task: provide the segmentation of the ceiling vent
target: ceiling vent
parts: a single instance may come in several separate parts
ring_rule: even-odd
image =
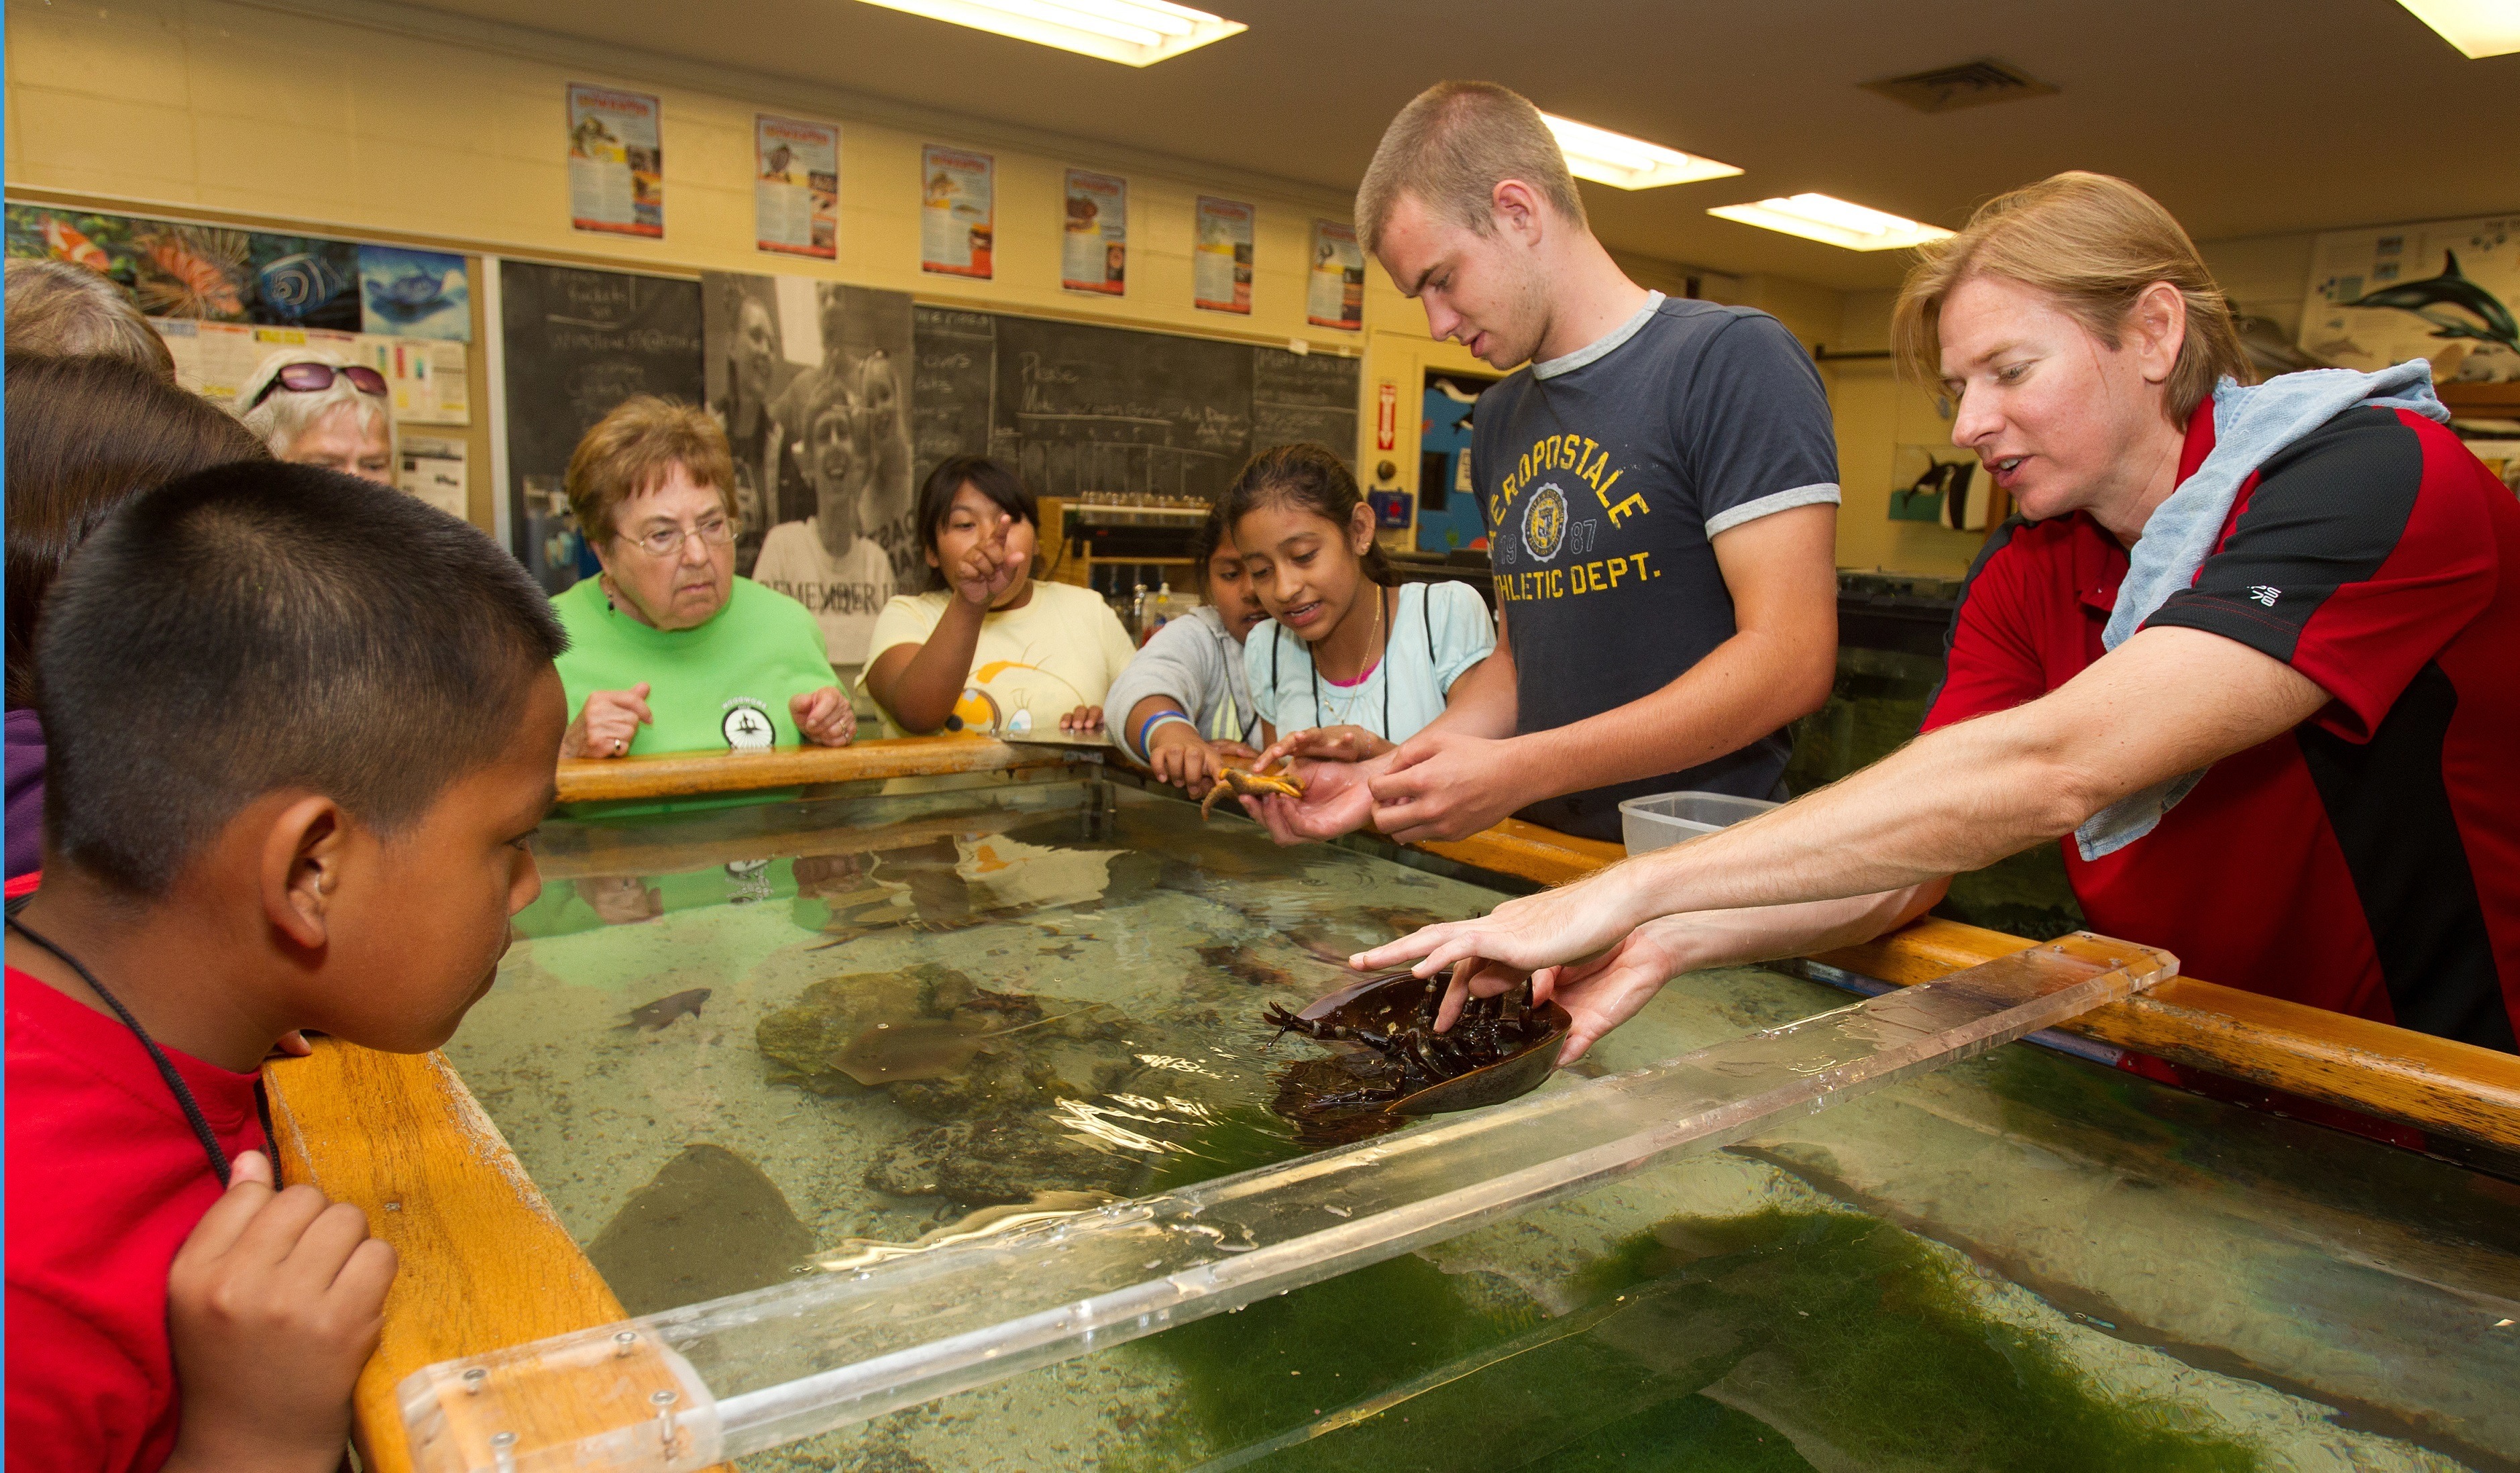
[[[1864,88],[1925,112],[1940,112],[2057,93],[2058,89],[1994,60],[1979,60],[1899,77],[1861,84]]]

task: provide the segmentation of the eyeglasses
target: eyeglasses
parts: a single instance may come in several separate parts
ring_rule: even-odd
[[[330,389],[338,378],[346,378],[359,392],[383,398],[390,392],[386,380],[377,370],[357,365],[337,368],[332,365],[312,361],[285,364],[257,395],[248,410],[279,391],[314,393]]]
[[[724,517],[712,517],[692,527],[664,527],[631,541],[652,558],[662,558],[677,555],[689,538],[696,537],[705,546],[712,548],[724,547],[732,542],[735,534],[733,525]]]

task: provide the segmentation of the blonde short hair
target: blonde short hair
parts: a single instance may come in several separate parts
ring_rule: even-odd
[[[1402,195],[1414,196],[1433,214],[1484,237],[1492,231],[1493,189],[1506,179],[1517,179],[1532,187],[1565,219],[1589,229],[1588,216],[1561,150],[1533,103],[1508,88],[1486,81],[1443,81],[1419,93],[1389,124],[1363,178],[1356,198],[1355,218],[1360,241],[1373,252]]]
[[[652,490],[679,465],[695,485],[716,491],[731,524],[740,523],[732,452],[725,431],[705,410],[682,401],[641,394],[620,403],[583,436],[572,454],[563,481],[567,499],[582,531],[596,545],[608,544],[616,533],[615,516],[622,503]]]
[[[6,346],[9,353],[55,357],[109,357],[135,363],[168,384],[176,383],[176,366],[163,339],[117,285],[93,270],[68,262],[13,257],[5,262]]]
[[[1893,308],[1892,345],[1902,371],[1925,385],[1942,381],[1939,313],[1951,292],[1969,280],[1992,276],[2044,291],[2097,338],[2113,349],[2139,295],[2156,282],[2173,286],[2186,302],[2185,335],[2165,390],[2165,410],[2172,424],[2182,426],[2225,375],[2245,381],[2253,377],[2229,305],[2186,233],[2163,206],[2124,179],[2071,170],[1998,197],[1981,206],[1958,236],[1921,248]]]
[[[346,376],[337,375],[330,386],[320,391],[304,392],[269,388],[285,368],[298,364],[322,364],[338,370],[349,366],[349,359],[330,348],[300,346],[278,349],[266,356],[240,388],[235,409],[243,424],[264,443],[274,457],[286,459],[297,441],[337,411],[349,409],[363,431],[382,424],[390,458],[398,453],[397,433],[386,397],[361,391]]]

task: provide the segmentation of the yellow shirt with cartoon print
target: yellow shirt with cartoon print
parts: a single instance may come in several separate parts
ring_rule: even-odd
[[[1121,621],[1100,596],[1085,588],[1034,580],[1029,600],[1020,607],[986,613],[963,692],[946,729],[1005,736],[1057,732],[1060,717],[1080,705],[1101,705],[1110,685],[1137,652]],[[900,645],[923,645],[940,623],[953,593],[893,596],[878,614],[866,652],[868,670],[887,650]],[[885,710],[882,724],[885,736],[906,735]],[[868,690],[861,674],[858,690]]]

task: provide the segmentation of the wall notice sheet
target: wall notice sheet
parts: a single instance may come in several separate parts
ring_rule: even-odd
[[[1127,180],[1072,168],[1065,175],[1065,217],[1062,247],[1062,287],[1067,290],[1112,295],[1124,295],[1127,230]]]
[[[569,129],[568,171],[572,224],[578,230],[655,238],[663,237],[660,104],[654,96],[572,83],[566,88]]]
[[[987,280],[993,276],[993,156],[930,144],[922,149],[922,270]]]
[[[1308,276],[1307,320],[1310,325],[1361,332],[1365,275],[1364,257],[1352,226],[1316,218],[1312,228],[1311,268]]]
[[[152,318],[151,323],[170,348],[180,385],[234,413],[242,385],[271,352],[298,346],[329,350],[350,363],[374,367],[387,379],[395,420],[400,424],[470,424],[469,384],[464,343],[459,342],[301,329]]]
[[[468,515],[467,443],[460,439],[413,435],[399,438],[400,466],[398,483],[404,491],[461,519]]]
[[[837,126],[756,114],[756,247],[762,251],[827,259],[835,259],[838,141]]]
[[[1251,293],[1255,210],[1250,203],[1200,196],[1195,206],[1193,269],[1193,299],[1195,308],[1248,315],[1251,311]]]

